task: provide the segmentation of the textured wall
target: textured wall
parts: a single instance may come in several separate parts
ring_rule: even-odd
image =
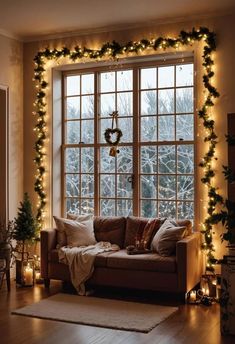
[[[0,84],[9,87],[9,218],[13,219],[16,214],[19,202],[22,198],[23,184],[23,47],[22,43],[10,38],[5,37],[0,35],[0,59],[1,63],[0,72]],[[4,128],[0,128],[0,134],[2,129]]]

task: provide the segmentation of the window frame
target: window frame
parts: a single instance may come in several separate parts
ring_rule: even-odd
[[[94,147],[94,179],[94,215],[100,215],[99,176],[99,147],[105,147],[109,146],[105,143],[98,142],[99,137],[98,126],[99,119],[98,108],[98,99],[99,95],[98,90],[98,73],[131,69],[133,70],[133,142],[129,143],[120,143],[120,146],[133,146],[133,157],[135,157],[135,163],[133,163],[133,174],[138,181],[135,180],[135,186],[133,190],[133,200],[139,200],[133,203],[133,216],[140,216],[141,204],[140,186],[141,180],[140,161],[140,157],[139,153],[142,146],[148,146],[173,145],[176,147],[180,144],[192,144],[194,147],[194,159],[193,163],[194,169],[194,196],[192,201],[194,205],[194,220],[197,214],[195,207],[197,196],[197,177],[198,169],[196,168],[197,142],[196,130],[197,126],[197,118],[195,110],[196,105],[195,62],[192,55],[184,58],[175,58],[171,55],[159,60],[159,56],[146,57],[133,62],[125,61],[116,66],[109,65],[102,63],[96,67],[83,66],[77,69],[65,71],[62,72],[62,133],[61,156],[61,213],[65,216],[65,202],[66,198],[65,181],[65,169],[64,152],[67,147]],[[194,126],[194,137],[193,141],[157,141],[141,142],[141,122],[139,94],[140,92],[140,68],[160,67],[164,66],[192,63],[194,67],[193,84],[193,96],[194,100],[193,104]],[[65,103],[65,81],[67,76],[75,75],[81,73],[94,73],[95,82],[94,91],[94,144],[66,144],[65,141]],[[173,114],[176,121],[176,108]],[[174,93],[177,88],[174,83]],[[180,202],[174,198],[173,201]],[[173,101],[176,102],[176,96]],[[174,175],[177,177],[177,171]],[[157,171],[156,175],[160,174]]]

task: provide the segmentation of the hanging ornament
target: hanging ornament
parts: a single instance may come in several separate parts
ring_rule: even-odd
[[[118,111],[113,111],[110,115],[112,118],[112,128],[107,128],[104,133],[105,141],[111,146],[110,150],[109,155],[114,157],[119,153],[118,146],[119,143],[122,136],[123,136],[122,132],[120,128],[118,128]],[[113,136],[115,137],[113,140]],[[113,126],[115,125],[116,127]]]

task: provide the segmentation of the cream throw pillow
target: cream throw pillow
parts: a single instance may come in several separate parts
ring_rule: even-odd
[[[54,220],[56,225],[57,235],[57,248],[68,245],[67,244],[67,239],[64,225],[66,221],[72,221],[64,218],[54,216]],[[79,222],[87,221],[88,220],[93,219],[93,216],[91,215],[73,215],[73,216],[72,220],[75,220]],[[68,217],[69,219],[69,214]]]
[[[64,224],[65,231],[67,239],[67,246],[72,247],[86,246],[96,244],[96,241],[97,242],[95,238],[93,224],[93,220],[88,220],[80,222],[71,220],[67,220]]]
[[[162,225],[157,232],[152,240],[151,249],[158,252],[160,256],[168,256],[173,255],[176,249],[176,242],[182,239],[185,235],[186,231],[186,227],[184,226],[178,226],[176,222],[172,220],[167,219]]]

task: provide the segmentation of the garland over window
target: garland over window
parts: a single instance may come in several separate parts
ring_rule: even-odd
[[[215,122],[211,118],[210,113],[214,105],[214,99],[219,97],[219,93],[213,85],[211,81],[214,75],[213,67],[214,63],[212,54],[216,49],[215,33],[203,26],[198,29],[193,28],[190,32],[181,31],[177,38],[161,37],[149,40],[144,38],[139,41],[130,41],[126,44],[122,44],[114,41],[103,44],[100,48],[95,50],[84,47],[76,46],[72,51],[66,47],[59,49],[46,49],[38,52],[34,59],[35,65],[34,74],[37,90],[35,105],[36,109],[34,113],[37,117],[37,123],[35,127],[37,134],[37,139],[35,143],[35,150],[36,154],[34,159],[37,169],[36,179],[34,187],[39,199],[37,210],[37,219],[42,229],[43,224],[43,220],[46,203],[46,193],[43,184],[46,172],[44,147],[47,136],[46,129],[46,104],[45,100],[48,83],[45,78],[46,64],[47,60],[57,60],[66,57],[73,62],[78,62],[84,58],[95,60],[110,58],[117,59],[123,56],[137,54],[146,50],[159,51],[165,50],[168,48],[180,48],[184,46],[192,45],[196,41],[203,41],[202,67],[204,67],[203,82],[206,95],[204,102],[198,112],[198,115],[205,129],[206,134],[204,141],[208,143],[208,149],[201,161],[200,164],[204,171],[204,175],[201,181],[206,185],[208,192],[208,198],[207,215],[204,221],[202,232],[204,235],[204,241],[201,247],[206,251],[207,257],[207,270],[214,271],[213,265],[216,261],[214,256],[213,231],[215,206],[219,203],[223,203],[223,200],[213,182],[213,177],[216,175],[212,165],[213,160],[217,160],[215,154],[215,150],[217,142],[217,136],[215,132]]]

